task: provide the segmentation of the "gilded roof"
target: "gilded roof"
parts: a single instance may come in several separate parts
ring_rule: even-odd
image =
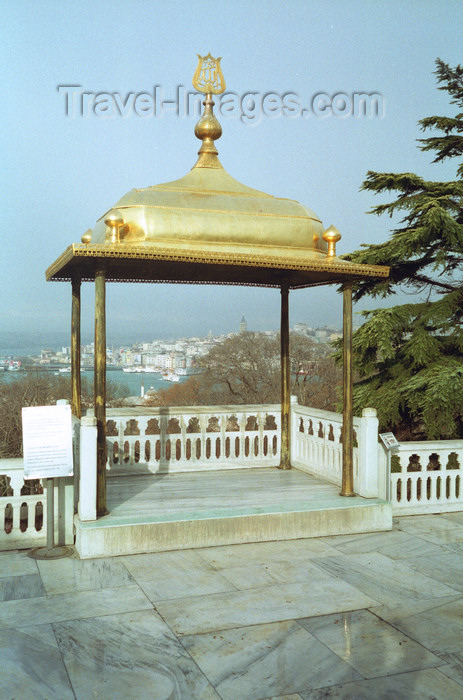
[[[284,281],[294,287],[330,283],[369,276],[386,277],[389,271],[386,267],[360,265],[341,260],[335,255],[335,244],[341,235],[332,227],[325,232],[321,220],[311,209],[294,200],[276,197],[244,185],[228,174],[219,161],[215,143],[223,131],[214,115],[212,97],[209,93],[204,102],[205,110],[195,129],[195,134],[202,142],[197,162],[188,174],[178,180],[149,187],[131,190],[99,219],[93,229],[82,237],[83,245],[73,244],[46,270],[47,279],[66,280],[75,273],[86,279],[93,279],[97,268],[105,266],[107,280],[133,281],[206,282],[278,286]]]

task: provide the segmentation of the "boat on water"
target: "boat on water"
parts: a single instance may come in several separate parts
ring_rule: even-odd
[[[169,372],[165,374],[162,374],[162,378],[164,381],[175,382],[179,382],[180,378],[178,374],[173,372]]]
[[[19,361],[9,361],[2,367],[5,369],[9,371],[19,371],[21,366],[21,362]]]
[[[126,367],[122,369],[123,372],[128,373],[158,373],[161,371],[151,366],[142,367],[138,366],[133,366],[135,367]]]

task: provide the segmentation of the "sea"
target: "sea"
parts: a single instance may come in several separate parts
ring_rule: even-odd
[[[172,383],[162,379],[161,373],[126,373],[119,369],[108,368],[106,374],[107,382],[111,382],[119,386],[128,388],[129,396],[140,396],[143,382],[145,392],[151,389],[155,391],[171,387]],[[23,376],[25,372],[21,370],[17,372],[0,370],[0,381],[13,381]],[[81,376],[87,379],[88,381],[93,382],[93,371],[86,371],[81,373]],[[43,373],[49,376],[53,376],[53,371],[46,371]],[[185,376],[180,376],[180,382],[184,381],[189,377]],[[62,376],[70,377],[69,373]]]

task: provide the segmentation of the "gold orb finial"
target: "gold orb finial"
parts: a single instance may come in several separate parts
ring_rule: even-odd
[[[82,236],[81,238],[81,242],[86,245],[89,245],[91,241],[92,235],[92,229],[88,229]]]
[[[125,222],[121,214],[118,210],[113,209],[106,217],[104,221],[107,226],[109,230],[106,238],[106,242],[113,243],[120,243],[119,229],[123,226]]]
[[[328,242],[328,247],[327,256],[332,257],[336,256],[336,243],[341,239],[341,235],[338,229],[331,225],[330,227],[326,229],[322,236],[324,241]]]

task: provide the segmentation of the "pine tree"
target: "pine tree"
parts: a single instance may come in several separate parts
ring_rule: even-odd
[[[354,287],[354,300],[367,296],[386,298],[405,286],[411,291],[419,294],[419,301],[362,313],[367,320],[354,335],[354,363],[361,377],[354,390],[355,410],[371,405],[377,408],[382,429],[394,430],[402,439],[441,439],[463,437],[463,163],[461,159],[457,166],[456,180],[448,182],[427,181],[413,173],[386,173],[368,172],[361,189],[376,193],[396,192],[398,196],[394,201],[376,206],[369,212],[378,215],[400,213],[403,217],[386,243],[367,245],[345,258],[362,263],[391,265],[390,279],[382,281],[363,280]],[[422,131],[433,130],[434,135],[418,140],[420,150],[434,152],[434,163],[463,156],[463,66],[453,68],[438,58],[436,72],[439,89],[447,92],[458,112],[454,117],[430,116],[418,122]]]

